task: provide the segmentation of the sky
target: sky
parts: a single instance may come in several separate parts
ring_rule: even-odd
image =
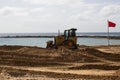
[[[108,25],[107,23],[107,19],[116,23],[116,27],[114,28],[109,28],[110,30],[110,32],[120,32],[120,0],[0,0],[0,33],[29,33],[56,32],[59,30],[62,32],[66,29],[73,28],[77,28],[77,32],[107,32]]]

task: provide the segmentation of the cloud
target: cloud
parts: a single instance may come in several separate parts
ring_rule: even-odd
[[[10,0],[9,2],[5,2],[4,0],[2,1],[0,1],[0,3],[3,5],[0,5],[0,20],[1,24],[0,26],[6,26],[6,28],[9,26],[15,26],[13,27],[19,26],[17,27],[21,28],[21,32],[24,31],[24,32],[32,30],[30,31],[32,32],[41,31],[45,31],[47,32],[46,28],[50,27],[52,29],[49,31],[53,32],[57,30],[58,28],[60,29],[62,28],[63,30],[69,26],[71,26],[79,28],[79,30],[84,31],[90,31],[91,28],[91,31],[103,31],[103,27],[106,29],[104,26],[106,26],[106,19],[114,19],[114,21],[118,21],[120,17],[120,6],[116,4],[112,4],[109,1],[104,3],[103,1],[97,2],[98,0],[94,2],[93,0],[93,2],[86,0]],[[112,18],[109,16],[115,16],[117,17]],[[3,31],[2,29],[1,27],[1,31]],[[15,29],[11,29],[11,31],[13,30]],[[20,30],[19,28],[18,32]],[[3,17],[6,16],[8,17]],[[106,18],[109,17],[111,18]],[[7,21],[7,25],[6,23]],[[9,21],[9,25],[8,23]],[[119,28],[118,30],[120,30]]]
[[[0,8],[0,14],[3,15],[10,15],[23,16],[28,15],[28,10],[24,8],[11,7],[2,7],[4,8]]]
[[[120,13],[120,5],[107,5],[109,6],[105,6],[101,9],[100,14],[104,16],[110,16],[108,17],[113,16],[118,16]]]
[[[32,4],[37,4],[50,5],[67,5],[65,4],[69,5],[70,3],[70,5],[76,3],[77,3],[81,4],[82,2],[82,0],[22,0],[25,2]]]

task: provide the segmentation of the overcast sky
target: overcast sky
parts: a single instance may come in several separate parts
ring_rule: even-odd
[[[57,32],[59,28],[61,31],[61,32],[65,29],[73,28],[73,27],[78,29],[78,32],[107,32],[107,20],[110,20],[116,23],[118,25],[114,28],[110,28],[110,31],[113,32],[120,32],[120,0],[0,0],[0,33],[23,33],[27,32],[31,33],[44,32]]]

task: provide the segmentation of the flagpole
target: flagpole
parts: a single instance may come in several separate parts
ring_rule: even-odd
[[[109,36],[109,24],[108,26],[108,38],[107,36],[108,42],[108,47],[110,45]],[[107,21],[108,23],[108,20]]]
[[[109,27],[115,27],[117,25],[115,23],[108,20],[107,19],[108,23],[108,37],[107,35],[108,42],[108,46],[110,46],[110,40],[109,31]]]

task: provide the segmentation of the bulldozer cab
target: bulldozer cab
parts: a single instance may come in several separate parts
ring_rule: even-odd
[[[68,37],[76,37],[76,30],[78,29],[73,28],[72,29],[66,30],[64,32],[64,39],[67,40],[70,38]]]
[[[76,30],[78,29],[72,28],[71,29],[65,30],[64,33],[64,43],[63,41],[64,46],[68,47],[69,48],[77,48],[77,43]]]

